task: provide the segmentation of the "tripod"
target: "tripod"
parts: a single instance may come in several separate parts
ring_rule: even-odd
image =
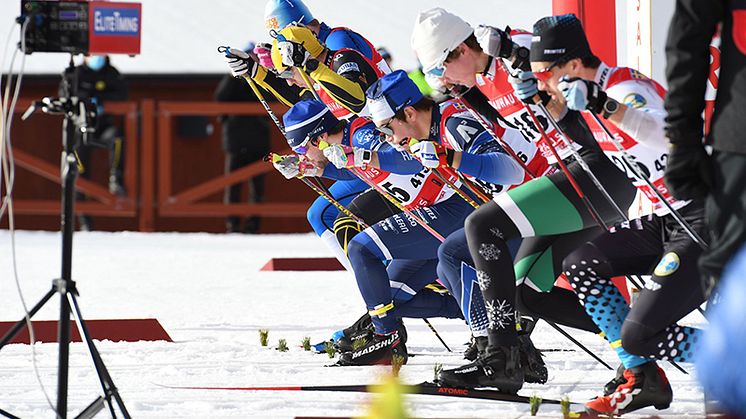
[[[96,114],[88,110],[86,101],[69,96],[60,98],[45,98],[40,102],[36,102],[21,116],[24,121],[40,106],[44,113],[64,115],[62,139],[64,150],[62,154],[61,176],[62,180],[62,214],[61,221],[62,243],[62,254],[61,277],[53,280],[52,287],[28,313],[29,320],[56,294],[60,294],[60,313],[58,327],[59,356],[58,371],[57,403],[56,410],[58,418],[65,419],[67,414],[70,324],[70,314],[74,317],[81,336],[86,343],[104,393],[86,407],[76,418],[91,418],[103,409],[107,403],[112,417],[116,418],[112,397],[125,418],[131,418],[91,338],[78,304],[76,284],[71,278],[74,220],[75,186],[78,169],[75,152],[78,146],[78,139],[83,138],[90,132],[88,120]],[[26,316],[11,328],[0,340],[0,350],[26,325]]]

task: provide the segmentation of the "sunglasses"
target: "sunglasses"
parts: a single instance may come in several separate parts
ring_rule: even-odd
[[[308,148],[309,143],[311,146],[318,147],[320,141],[318,137],[312,138],[307,138],[298,146],[291,148],[295,153],[300,155],[304,155],[308,152],[309,146]]]
[[[435,77],[443,77],[445,70],[445,64],[443,63],[426,72],[429,75]]]
[[[560,60],[557,60],[547,67],[539,71],[533,72],[534,76],[539,80],[545,83],[553,76],[553,72],[551,70],[559,64],[560,64]]]
[[[390,125],[393,122],[394,118],[391,118],[387,123],[381,126],[376,126],[376,130],[382,133],[387,136],[393,137],[394,136],[394,132]]]

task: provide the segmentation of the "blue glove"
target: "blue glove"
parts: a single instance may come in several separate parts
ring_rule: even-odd
[[[519,71],[517,75],[509,77],[509,81],[513,88],[515,94],[522,102],[532,104],[534,103],[533,97],[539,93],[537,80],[532,72],[524,71]]]
[[[572,110],[579,111],[590,110],[597,114],[602,112],[605,101],[606,102],[607,96],[597,83],[576,77],[572,78],[565,76],[560,79],[558,88],[562,93],[567,103],[567,107]]]

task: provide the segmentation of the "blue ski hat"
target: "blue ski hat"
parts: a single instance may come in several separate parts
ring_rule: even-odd
[[[306,25],[314,19],[310,11],[301,0],[270,0],[266,3],[265,10],[265,26],[270,32],[274,31],[278,32],[293,23],[300,23]]]
[[[309,140],[329,131],[336,126],[339,122],[334,116],[324,103],[317,100],[302,100],[290,108],[283,116],[283,121],[285,128],[288,143],[294,151],[298,151],[306,146]]]
[[[415,83],[409,77],[405,71],[401,70],[396,70],[380,78],[369,87],[366,92],[367,102],[372,118],[374,122],[379,122],[387,120],[391,118],[400,110],[407,106],[411,106],[422,99],[423,95]]]

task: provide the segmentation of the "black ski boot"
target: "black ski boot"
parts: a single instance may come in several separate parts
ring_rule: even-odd
[[[406,337],[402,332],[404,328],[403,326],[398,330],[388,334],[379,334],[375,333],[356,349],[341,354],[337,365],[345,366],[374,365],[391,365],[394,356],[401,357],[401,363],[406,364],[408,356],[407,350],[405,345]]]
[[[626,382],[618,386],[611,395],[599,397],[586,403],[586,409],[590,414],[603,415],[614,415],[628,413],[645,407],[652,406],[659,410],[668,408],[672,400],[672,390],[663,370],[653,361],[645,364],[625,370],[623,374]]]
[[[464,359],[471,361],[476,360],[478,356],[483,355],[486,349],[488,342],[487,337],[482,336],[476,337],[472,336],[470,343],[466,350],[464,352]]]
[[[608,396],[615,392],[618,386],[626,383],[627,381],[624,375],[625,368],[623,364],[620,364],[616,371],[616,376],[611,380],[605,384],[604,389],[604,396]]]
[[[545,363],[543,359],[543,355],[533,344],[528,333],[519,333],[518,338],[518,343],[520,354],[520,363],[524,370],[525,382],[530,383],[536,383],[543,384],[547,382],[548,376],[548,371]]]
[[[516,393],[524,384],[524,373],[520,363],[520,357],[518,345],[509,347],[503,346],[495,348],[488,348],[485,355],[479,357],[473,362],[457,368],[448,370],[442,370],[438,377],[438,384],[442,386],[465,388],[470,389],[484,387],[494,387],[505,393]]]
[[[355,343],[355,341],[369,339],[373,333],[373,325],[369,314],[367,312],[357,320],[350,326],[342,330],[341,336],[334,341],[334,346],[337,351],[342,353],[352,351],[355,346],[363,343]]]

